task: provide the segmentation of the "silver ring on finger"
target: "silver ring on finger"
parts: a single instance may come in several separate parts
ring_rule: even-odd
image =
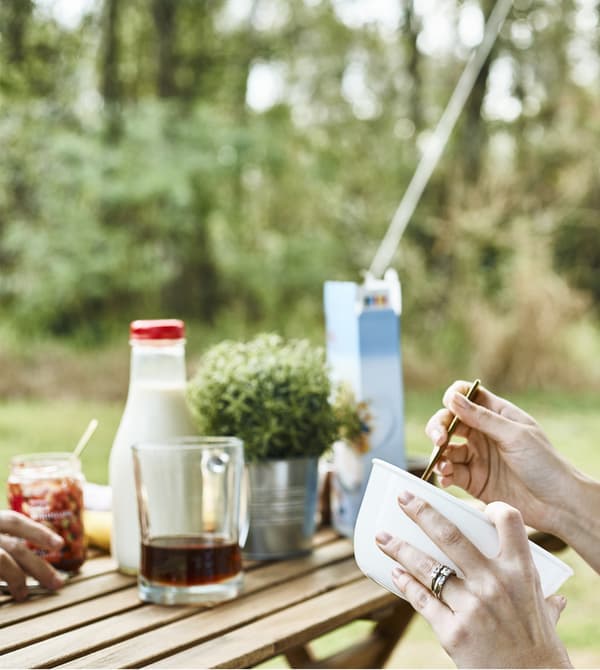
[[[456,576],[456,572],[449,566],[441,564],[437,564],[432,571],[431,590],[436,598],[442,601],[442,590],[447,580],[452,576]]]

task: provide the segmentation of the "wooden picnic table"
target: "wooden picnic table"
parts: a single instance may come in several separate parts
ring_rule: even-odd
[[[250,667],[282,653],[292,667],[381,668],[405,631],[415,611],[407,602],[388,592],[362,575],[354,561],[352,543],[329,528],[323,528],[315,535],[313,553],[303,557],[273,562],[246,562],[244,590],[239,597],[212,607],[164,606],[142,603],[138,598],[135,578],[119,573],[111,556],[98,552],[92,553],[77,575],[57,593],[33,596],[23,603],[14,603],[8,596],[0,597],[0,668],[68,667],[79,668],[101,668],[146,667],[171,668]],[[308,643],[323,635],[361,618],[377,622],[367,635],[330,657],[317,659],[312,654]],[[532,538],[552,551],[560,550],[565,544],[545,533]],[[410,460],[409,469],[416,474],[422,472],[425,460]]]
[[[94,668],[151,667],[175,668],[248,667],[283,653],[293,667],[382,667],[413,615],[412,607],[363,576],[355,565],[351,541],[340,537],[330,528],[317,532],[313,552],[308,556],[276,562],[247,564],[243,594],[235,599],[212,607],[164,606],[143,603],[138,600],[135,578],[119,573],[111,557],[98,553],[86,561],[79,574],[57,593],[34,596],[22,603],[11,602],[7,597],[0,604],[0,668],[64,667]],[[326,633],[358,619],[378,621],[369,636],[329,659],[314,659],[306,645]]]
[[[32,596],[24,603],[15,603],[8,596],[0,597],[0,668],[67,667],[91,668],[156,667],[170,668],[249,667],[282,653],[295,668],[318,667],[370,668],[383,667],[415,612],[410,605],[363,576],[354,561],[352,542],[326,526],[316,534],[312,553],[306,556],[274,562],[245,562],[244,590],[238,598],[211,607],[162,606],[140,602],[137,595],[136,578],[119,573],[112,558],[99,552],[91,553],[78,574],[56,593]],[[376,622],[369,634],[329,658],[316,659],[309,648],[310,641],[361,618]],[[426,458],[409,459],[408,470],[418,475],[424,470]]]

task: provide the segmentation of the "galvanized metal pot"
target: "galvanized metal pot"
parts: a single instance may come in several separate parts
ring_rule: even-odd
[[[318,470],[318,458],[305,458],[299,459],[279,460],[248,464],[250,496],[249,509],[249,530],[243,553],[248,558],[259,560],[280,559],[310,553],[312,545],[312,539],[315,529],[315,517],[317,502]]]

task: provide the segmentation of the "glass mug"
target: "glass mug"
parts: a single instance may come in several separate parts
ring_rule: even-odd
[[[243,581],[241,550],[247,534],[247,503],[243,484],[244,462],[242,441],[233,437],[186,437],[134,444],[132,448],[141,536],[141,562],[138,577],[138,594],[141,600],[161,604],[191,604],[228,599],[236,596],[241,589]]]

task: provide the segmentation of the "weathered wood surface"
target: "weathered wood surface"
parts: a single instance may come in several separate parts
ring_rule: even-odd
[[[245,586],[240,598],[211,607],[167,607],[142,603],[138,598],[135,579],[117,572],[113,561],[107,556],[95,555],[85,563],[80,574],[57,593],[36,596],[23,603],[14,603],[7,597],[0,601],[0,668],[74,667],[86,668],[157,667],[247,667],[278,654],[288,652],[291,665],[328,667],[328,660],[313,659],[305,645],[321,635],[358,618],[368,618],[384,609],[389,615],[384,621],[397,623],[386,629],[380,620],[371,639],[360,641],[331,660],[334,667],[371,667],[374,659],[380,663],[388,656],[412,613],[409,606],[362,576],[354,562],[351,542],[326,528],[317,534],[312,554],[300,558],[268,563],[250,562],[245,565]]]

